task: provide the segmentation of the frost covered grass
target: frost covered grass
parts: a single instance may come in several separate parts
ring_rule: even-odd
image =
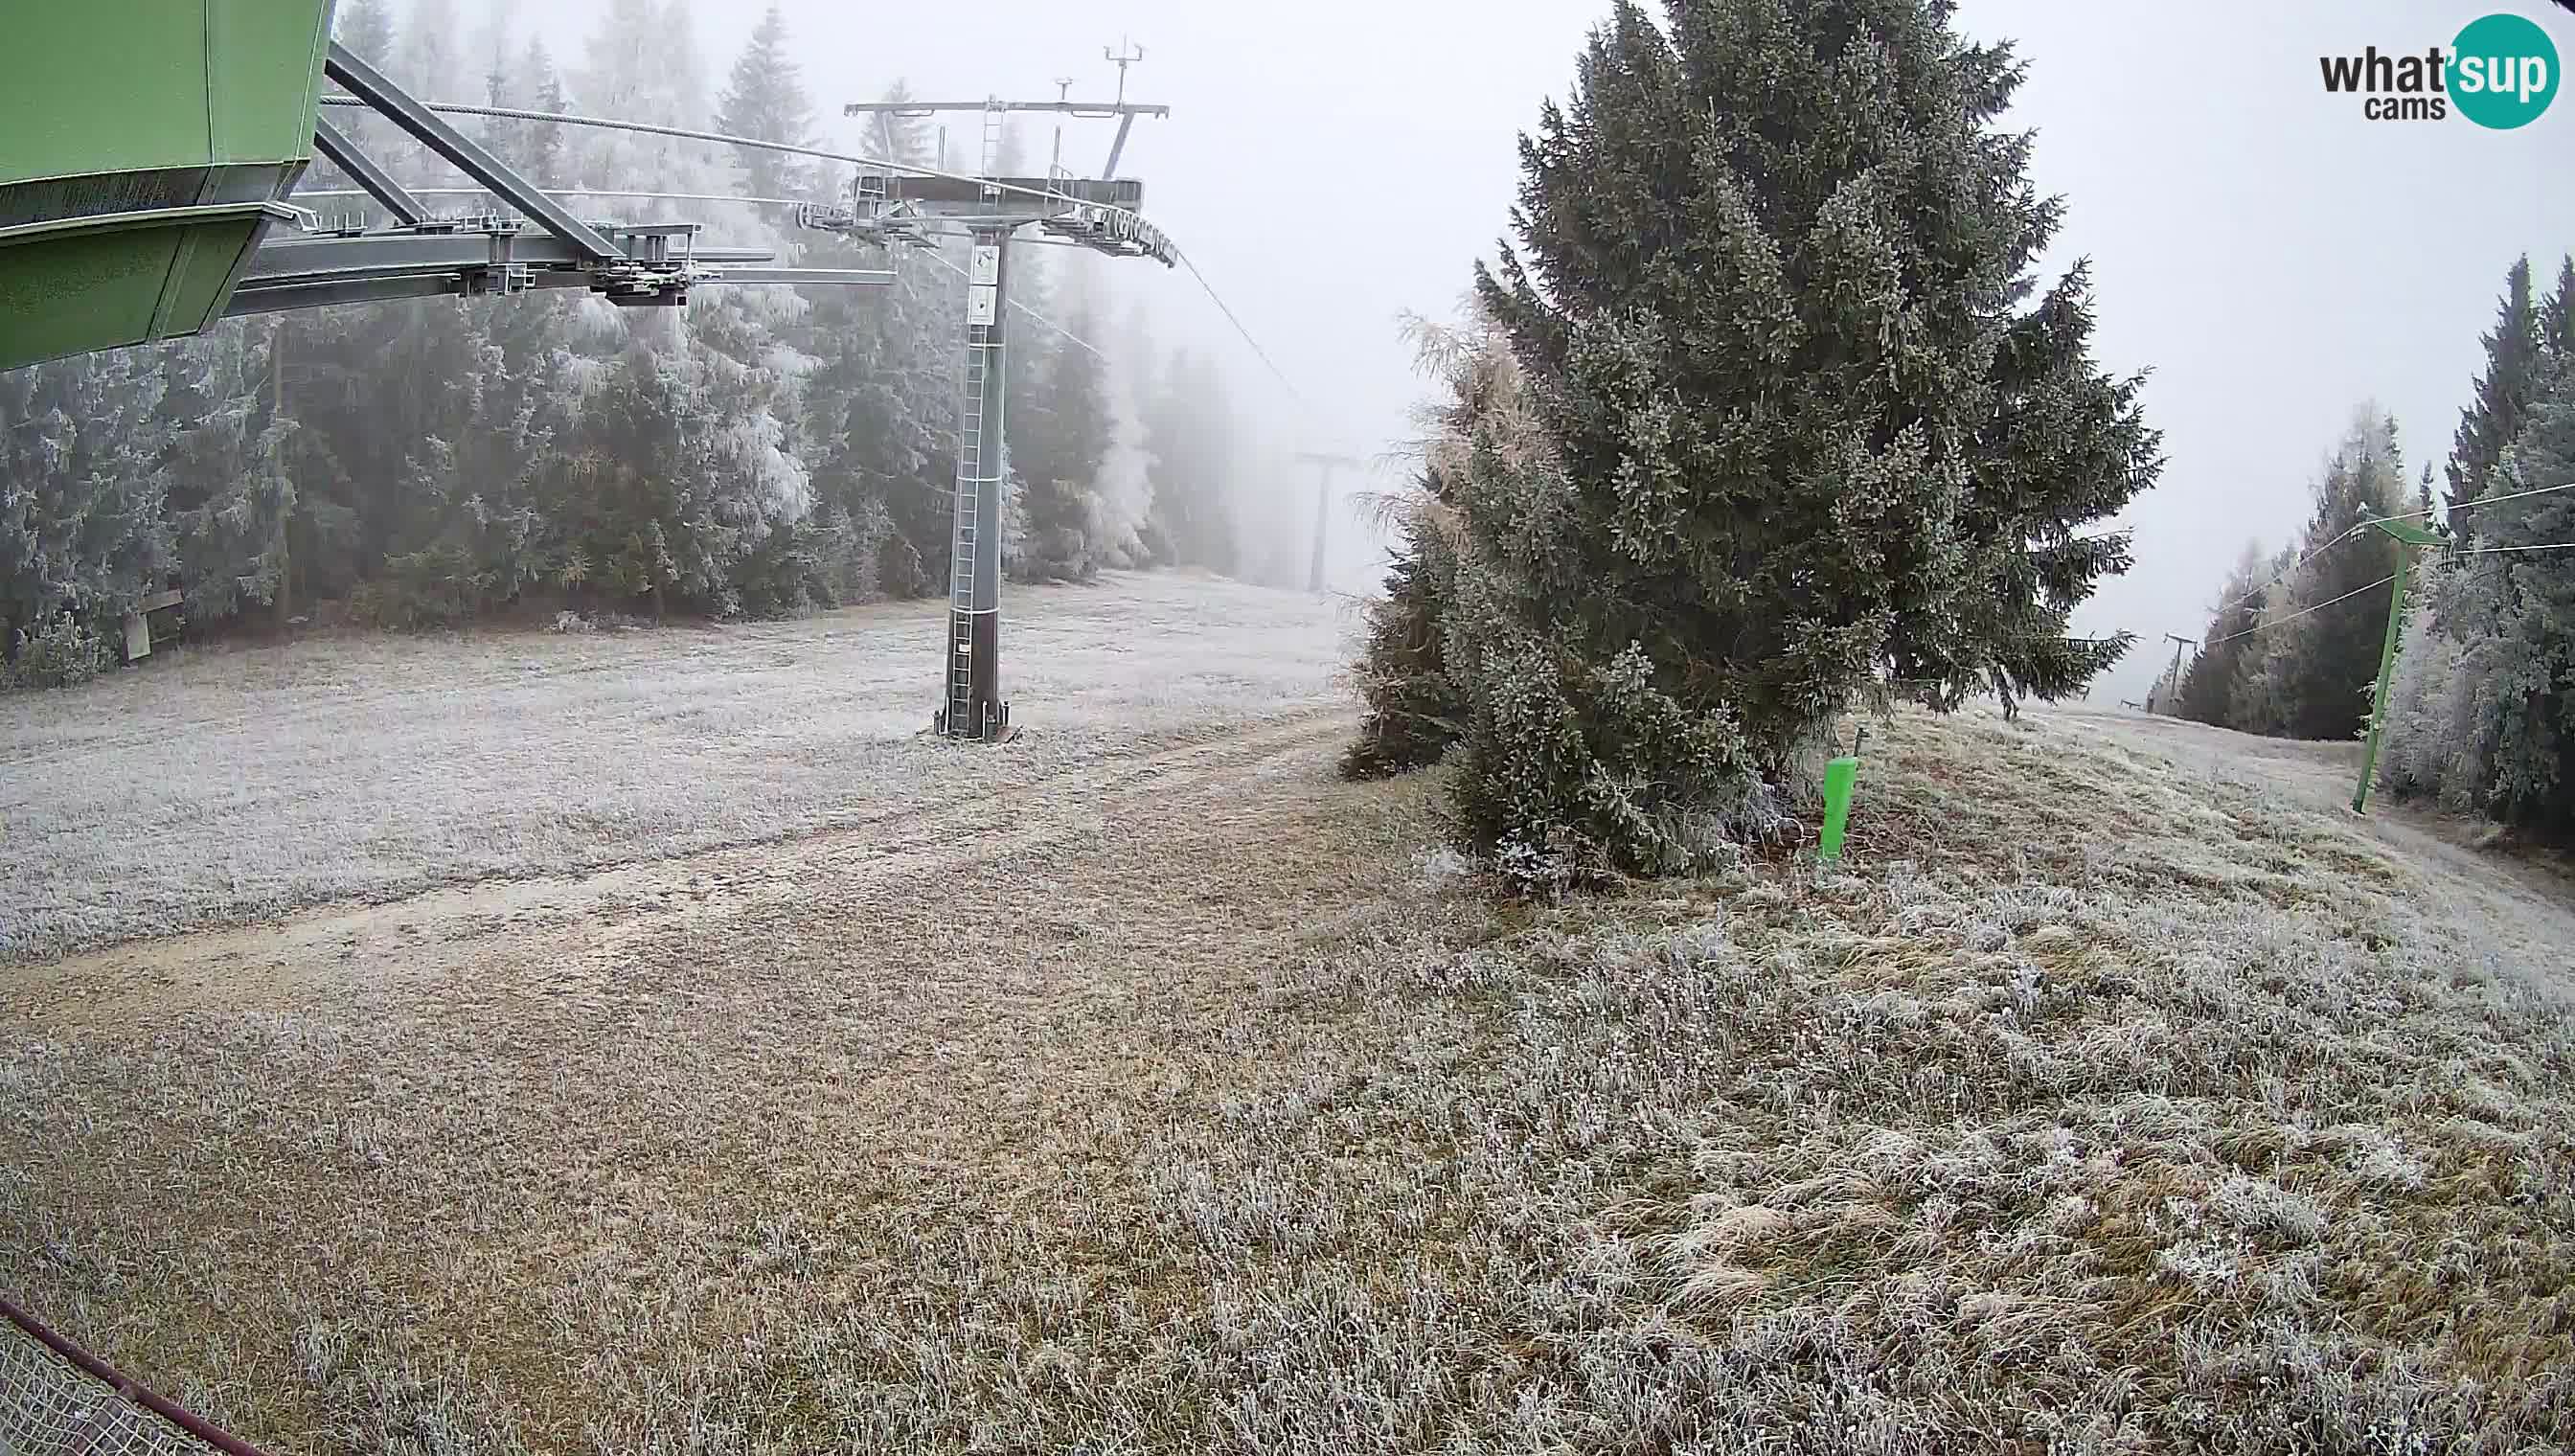
[[[1093,761],[1206,734],[1225,725],[1332,703],[1343,633],[1328,606],[1303,597],[1182,575],[1117,576],[1098,588],[1013,590],[1003,643],[1005,686],[1028,736],[1005,755],[984,754],[923,738],[942,677],[938,603],[855,609],[800,622],[575,636],[522,632],[327,639],[274,648],[187,652],[78,692],[0,697],[0,963],[347,897],[388,898],[463,879],[566,873],[902,814],[973,792],[1043,780]]]
[[[2337,817],[2299,765],[2188,751],[2123,718],[2031,709],[2020,726],[1904,717],[1872,736],[1847,866],[1827,876],[1783,853],[1707,879],[1544,908],[1493,908],[1453,857],[1425,853],[1426,781],[1335,782],[1342,720],[1197,747],[988,854],[775,845],[793,899],[714,888],[702,912],[513,929],[455,972],[405,978],[365,964],[252,987],[53,981],[0,1019],[1,1275],[65,1325],[286,1449],[461,1451],[1155,1450],[2105,1451],[2525,1452],[2562,1448],[2575,1424],[2575,1010],[2561,977],[2575,915],[2516,882],[2471,880],[2388,824]]]

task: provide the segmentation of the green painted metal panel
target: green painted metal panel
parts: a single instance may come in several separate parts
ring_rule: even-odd
[[[207,59],[210,160],[219,163],[304,163],[312,154],[315,116],[329,34],[329,0],[207,0]]]
[[[21,58],[0,90],[0,368],[73,353],[195,333],[220,315],[244,255],[263,223],[258,205],[287,195],[308,163],[333,0],[50,0],[13,8],[10,40]]]
[[[263,227],[291,215],[283,206],[235,204],[113,219],[82,219],[0,232],[0,370],[51,358],[195,333],[219,314]]]
[[[218,316],[228,298],[245,250],[252,245],[259,220],[252,218],[225,224],[212,224],[189,230],[182,241],[163,298],[159,332],[167,332],[170,325],[186,321],[186,332],[194,333]]]
[[[0,184],[38,178],[92,175],[204,164],[210,159],[206,101],[207,0],[51,0],[12,8],[10,43],[17,54],[6,85],[0,87]]]
[[[151,324],[178,248],[177,233],[164,229],[136,229],[106,236],[66,237],[22,244],[0,251],[0,369],[65,355],[141,342],[151,337]]]

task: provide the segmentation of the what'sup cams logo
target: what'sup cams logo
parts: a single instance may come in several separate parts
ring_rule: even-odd
[[[2525,126],[2546,112],[2559,86],[2561,71],[2557,47],[2539,23],[2519,15],[2499,12],[2473,21],[2458,33],[2447,51],[2437,45],[2411,52],[2383,53],[2374,45],[2358,55],[2329,55],[2318,58],[2326,92],[2363,97],[2363,116],[2372,121],[2443,121],[2454,113],[2488,129],[2506,130]]]

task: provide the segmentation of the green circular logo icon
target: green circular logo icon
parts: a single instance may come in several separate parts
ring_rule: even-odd
[[[2559,85],[2559,55],[2548,33],[2534,21],[2520,15],[2496,13],[2472,22],[2457,35],[2445,82],[2452,102],[2469,120],[2490,129],[2512,129],[2526,125],[2546,111]]]

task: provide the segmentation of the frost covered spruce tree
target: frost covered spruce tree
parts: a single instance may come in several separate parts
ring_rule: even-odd
[[[1455,504],[1479,447],[1517,462],[1543,446],[1527,408],[1526,390],[1506,339],[1477,299],[1468,299],[1468,325],[1447,328],[1413,315],[1403,325],[1421,371],[1440,385],[1441,395],[1414,407],[1416,476],[1411,490],[1380,502],[1380,523],[1400,541],[1387,570],[1384,594],[1365,606],[1366,643],[1358,673],[1367,706],[1359,732],[1339,762],[1343,775],[1362,779],[1386,776],[1435,763],[1459,737],[1465,711],[1460,679],[1447,668],[1446,651],[1462,530]]]
[[[2532,304],[2527,263],[2517,263],[2507,279],[2497,323],[2483,338],[2488,362],[2458,429],[2451,467],[2451,535],[2461,554],[2432,563],[2405,623],[2392,681],[2385,783],[2390,789],[2562,838],[2575,834],[2575,554],[2547,548],[2575,539],[2575,493],[2520,494],[2575,483],[2575,258],[2567,258],[2546,298]]]
[[[2382,652],[2398,546],[2368,524],[2409,509],[2395,422],[2373,405],[2363,405],[2315,485],[2313,512],[2298,546],[2299,564],[2264,601],[2260,631],[2241,661],[2228,726],[2244,731],[2308,739],[2351,739],[2363,731]]]
[[[2137,381],[2108,378],[2090,361],[2087,281],[2079,266],[2041,294],[2029,272],[2062,210],[2028,185],[2029,138],[1996,124],[2024,73],[2007,47],[1971,45],[1954,32],[1945,0],[1722,0],[1669,6],[1665,26],[1623,3],[1583,51],[1572,96],[1523,140],[1516,247],[1476,275],[1482,304],[1507,340],[1543,449],[1505,450],[1486,421],[1468,428],[1463,477],[1445,485],[1459,528],[1443,659],[1464,701],[1455,809],[1471,843],[1554,865],[1651,873],[1691,868],[1775,817],[1775,790],[1805,781],[1837,714],[1897,682],[1944,710],[1981,688],[2050,698],[2077,689],[2129,645],[2071,638],[2069,612],[2129,559],[2124,537],[2081,533],[2151,484],[2161,463],[2136,408]]]
[[[2509,270],[2495,325],[2482,339],[2487,359],[2470,404],[2462,413],[2447,470],[2449,507],[2454,511],[2484,495],[2487,479],[2526,419],[2539,379],[2542,346],[2539,309],[2534,300],[2530,262],[2525,256]],[[2459,529],[2472,535],[2474,515],[2462,514]]]
[[[2286,556],[2266,562],[2257,543],[2248,541],[2226,584],[2201,648],[2184,669],[2177,708],[2180,716],[2216,727],[2229,727],[2234,685],[2239,680],[2272,583],[2290,566]]]
[[[1058,343],[1049,349],[1029,398],[1015,402],[1010,421],[1015,435],[1014,459],[1028,521],[1029,543],[1017,562],[1016,576],[1023,581],[1084,581],[1098,576],[1105,555],[1097,483],[1112,449],[1114,429],[1106,393],[1106,370],[1100,359],[1086,348]],[[1086,305],[1071,314],[1070,333],[1086,338],[1095,322]]]
[[[2575,835],[2575,553],[2544,549],[2575,539],[2575,492],[2523,495],[2575,482],[2575,350],[2550,349],[2521,428],[2482,481],[2491,504],[2461,519],[2477,522],[2471,553],[2441,568],[2409,622],[2392,689],[2390,786],[2555,836]]]

